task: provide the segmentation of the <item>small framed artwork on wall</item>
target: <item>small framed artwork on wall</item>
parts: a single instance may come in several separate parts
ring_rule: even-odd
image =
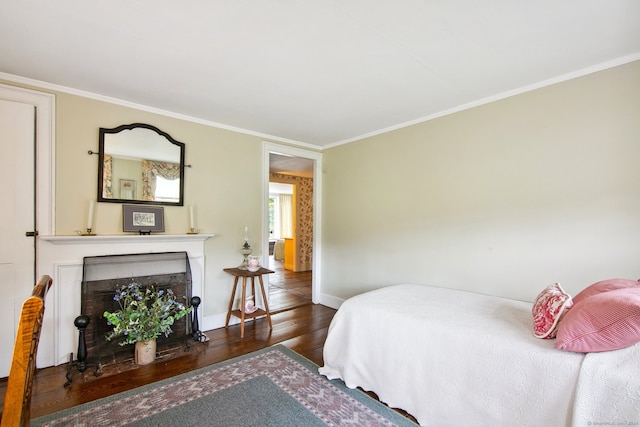
[[[123,232],[138,232],[141,234],[149,234],[152,232],[165,232],[164,221],[164,207],[157,207],[138,205],[123,205]]]

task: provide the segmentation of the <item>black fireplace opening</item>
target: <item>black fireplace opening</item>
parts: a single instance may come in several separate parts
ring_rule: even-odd
[[[116,289],[134,282],[144,288],[152,286],[159,290],[172,290],[177,300],[187,306],[191,306],[192,288],[192,281],[188,255],[184,252],[165,252],[161,253],[129,254],[84,257],[81,303],[81,314],[88,316],[90,320],[85,332],[88,361],[105,365],[122,361],[134,356],[134,344],[121,346],[119,336],[107,342],[106,335],[112,328],[102,314],[106,311],[112,312],[119,309],[119,305],[114,299]],[[185,316],[174,323],[171,334],[167,337],[160,335],[157,340],[158,350],[181,346],[192,334],[191,316]]]

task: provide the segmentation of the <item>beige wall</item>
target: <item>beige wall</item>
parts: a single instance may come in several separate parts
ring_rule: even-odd
[[[223,268],[237,266],[242,260],[239,250],[245,224],[251,231],[255,251],[259,252],[262,239],[260,234],[262,185],[262,139],[246,135],[64,93],[56,93],[56,235],[72,234],[86,223],[87,200],[96,199],[98,158],[87,154],[88,149],[98,150],[98,128],[103,127],[111,128],[123,124],[139,122],[151,124],[168,133],[176,140],[185,143],[186,163],[193,166],[185,169],[185,207],[164,206],[166,234],[181,234],[188,231],[188,205],[195,205],[196,226],[204,233],[215,233],[215,237],[206,241],[206,260],[205,287],[207,306],[203,308],[205,314],[225,313],[231,291],[232,277],[222,271]],[[94,230],[99,234],[122,234],[122,205],[117,203],[97,203]]]
[[[321,286],[323,298],[338,300],[388,284],[415,282],[471,290],[531,300],[543,286],[559,280],[573,294],[588,283],[607,277],[639,277],[640,197],[640,120],[640,63],[633,63],[407,128],[326,150],[323,159],[323,217]],[[263,246],[260,239],[262,179],[261,138],[59,92],[56,97],[56,235],[73,234],[86,224],[87,201],[97,197],[97,156],[89,156],[86,151],[98,149],[98,128],[136,122],[152,123],[186,145],[186,161],[194,166],[185,172],[185,205],[196,205],[197,226],[204,232],[217,234],[206,242],[205,315],[225,313],[232,280],[221,268],[238,265],[241,259],[238,251],[245,224],[250,227],[256,253]],[[94,227],[99,234],[121,234],[121,204],[98,203]],[[165,207],[166,233],[185,233],[189,221],[186,207]]]
[[[640,278],[640,213],[640,61],[385,134],[324,151],[322,267],[323,293],[341,298],[386,285],[410,282],[450,287],[530,300],[546,285],[558,281],[572,293],[597,280],[613,277]]]
[[[204,233],[214,233],[216,237],[206,240],[205,290],[207,305],[203,310],[206,315],[226,313],[233,278],[221,269],[239,265],[242,260],[240,250],[245,224],[249,227],[255,253],[259,255],[262,245],[261,227],[262,191],[262,138],[221,129],[66,93],[33,88],[56,95],[55,200],[55,226],[57,235],[74,235],[86,225],[88,201],[97,199],[97,181],[98,157],[86,152],[98,150],[98,129],[136,122],[149,123],[170,134],[173,138],[186,144],[186,162],[193,167],[185,169],[185,207],[164,206],[166,234],[185,234],[188,226],[188,205],[195,205],[197,226]],[[96,234],[122,234],[122,203],[97,203],[94,225]]]

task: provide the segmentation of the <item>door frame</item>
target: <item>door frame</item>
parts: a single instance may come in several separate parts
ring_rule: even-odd
[[[268,209],[269,187],[269,153],[274,152],[296,157],[306,158],[314,161],[313,172],[313,238],[312,249],[313,253],[312,258],[312,302],[316,304],[320,303],[322,293],[321,272],[321,247],[320,243],[322,210],[321,198],[322,190],[322,153],[266,141],[263,141],[263,183],[262,206],[262,236],[268,236]],[[262,239],[262,253],[267,255],[269,242],[268,237]]]

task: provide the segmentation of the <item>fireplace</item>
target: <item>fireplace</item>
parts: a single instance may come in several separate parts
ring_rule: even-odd
[[[157,289],[171,289],[179,301],[189,306],[191,301],[192,291],[191,271],[187,252],[165,252],[156,253],[112,255],[85,257],[83,263],[83,277],[81,285],[81,314],[88,316],[90,321],[85,333],[88,360],[104,365],[117,362],[133,356],[133,345],[120,346],[118,338],[108,341],[104,338],[110,327],[103,316],[104,311],[113,311],[119,308],[118,303],[113,300],[116,289],[133,281],[144,287],[153,285]],[[174,323],[172,327],[173,332],[167,337],[162,335],[157,339],[158,349],[181,345],[192,335],[190,316],[185,316]]]

